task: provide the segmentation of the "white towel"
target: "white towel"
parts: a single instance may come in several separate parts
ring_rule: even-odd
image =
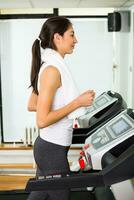
[[[49,48],[46,48],[45,51],[42,47],[41,50],[41,58],[42,62],[44,62],[43,66],[40,71],[40,74],[44,68],[50,65],[55,66],[59,71],[61,75],[61,76],[63,91],[64,104],[66,105],[72,101],[77,97],[79,96],[79,92],[77,87],[67,66],[64,61],[64,60],[60,54],[56,51]],[[79,117],[85,114],[86,113],[86,109],[83,107],[81,107],[70,113],[67,117],[70,119],[74,119]]]

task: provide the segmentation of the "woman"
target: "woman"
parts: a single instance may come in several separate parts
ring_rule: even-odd
[[[47,20],[43,25],[38,39],[35,40],[32,47],[32,58],[31,81],[31,85],[33,92],[30,98],[28,105],[28,111],[36,111],[36,119],[37,125],[40,129],[40,136],[36,140],[34,146],[34,155],[37,166],[37,176],[60,175],[69,174],[69,166],[67,158],[67,153],[71,144],[72,138],[72,123],[73,119],[82,115],[85,111],[83,107],[91,106],[95,95],[94,91],[90,90],[80,95],[79,95],[71,75],[64,61],[65,54],[71,54],[77,42],[71,22],[67,19],[63,17],[52,17]],[[36,191],[31,193],[28,200],[51,200],[69,200],[69,190],[54,190],[52,191]]]

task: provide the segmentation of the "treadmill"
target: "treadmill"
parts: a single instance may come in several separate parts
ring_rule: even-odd
[[[96,131],[86,139],[85,144],[83,148],[84,153],[83,156],[86,160],[84,167],[89,164],[90,168],[85,173],[84,168],[77,173],[72,171],[70,174],[62,175],[61,174],[57,175],[53,175],[48,178],[43,177],[33,178],[29,180],[26,187],[26,191],[32,191],[62,189],[68,188],[72,189],[95,187],[104,187],[106,186],[111,187],[120,182],[121,183],[134,177],[134,109],[128,109],[124,110],[105,124]],[[125,200],[129,198],[124,197]]]
[[[123,110],[127,108],[126,102],[123,99],[120,94],[112,91],[108,91],[103,93],[95,99],[92,105],[93,106],[88,107],[87,110],[86,114],[78,118],[78,123],[80,127],[78,128],[73,128],[73,137],[72,144],[82,144],[84,143],[86,138],[101,126],[111,119]]]

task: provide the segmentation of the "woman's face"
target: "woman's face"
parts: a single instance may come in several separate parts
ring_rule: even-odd
[[[70,26],[66,32],[65,32],[63,36],[60,35],[59,37],[59,41],[57,46],[56,44],[57,48],[57,50],[64,58],[65,54],[70,54],[72,53],[76,43],[77,43],[77,40],[75,36],[74,31],[72,26]]]

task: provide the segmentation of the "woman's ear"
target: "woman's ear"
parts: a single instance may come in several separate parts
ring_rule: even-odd
[[[54,36],[54,42],[57,44],[59,44],[61,40],[62,36],[58,33],[55,33]]]

